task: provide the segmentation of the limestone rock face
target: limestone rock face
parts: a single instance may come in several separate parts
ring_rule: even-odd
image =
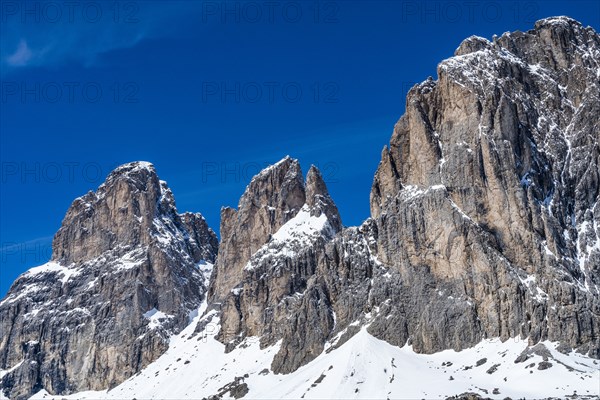
[[[248,336],[259,336],[263,347],[282,341],[271,367],[275,373],[288,373],[313,360],[320,353],[341,345],[364,325],[371,334],[399,347],[409,342],[416,351],[430,353],[448,349],[462,350],[488,338],[528,338],[532,345],[542,340],[558,341],[596,358],[600,357],[600,202],[600,127],[597,116],[600,110],[600,39],[597,33],[566,17],[540,20],[532,31],[505,34],[493,43],[473,36],[461,44],[453,57],[439,64],[437,81],[430,79],[412,88],[407,97],[406,112],[395,126],[389,146],[384,148],[371,191],[371,218],[359,227],[343,228],[335,222],[340,218],[316,173],[309,173],[304,191],[305,205],[285,224],[267,224],[271,237],[259,228],[256,241],[247,236],[232,249],[233,254],[242,254],[250,243],[262,243],[260,250],[253,246],[235,266],[235,277],[223,289],[221,340],[231,349]],[[298,222],[306,212],[312,217],[325,214],[328,228],[308,231]],[[221,243],[232,243],[239,231],[225,229]],[[259,195],[251,184],[244,198]],[[228,269],[228,262],[222,257],[221,268]],[[228,225],[232,211],[224,217]]]
[[[184,227],[190,237],[189,239],[191,244],[190,249],[191,255],[194,260],[202,260],[212,264],[216,261],[216,257],[218,253],[218,249],[219,243],[215,233],[208,225],[203,216],[199,213],[186,212],[179,215],[179,216]]]
[[[304,183],[298,161],[287,159],[262,172],[251,182],[239,205],[247,204],[248,198],[271,199],[278,195],[279,187],[289,187],[289,166],[293,166],[294,194],[292,201],[260,203],[271,215],[290,215],[289,219],[279,219],[284,224],[269,225],[279,227],[267,235],[259,229],[259,238],[263,239],[263,245],[254,251],[244,265],[236,266],[236,281],[232,281],[222,304],[221,330],[218,337],[231,348],[249,336],[260,336],[262,346],[269,346],[283,338],[283,348],[274,361],[274,371],[290,371],[311,360],[322,352],[325,341],[334,324],[327,293],[313,283],[320,281],[316,269],[325,251],[325,246],[342,228],[341,218],[317,167],[311,167]],[[239,254],[258,241],[250,239],[248,243],[240,242],[228,249],[234,254]],[[266,192],[261,191],[264,186],[256,184],[268,176],[279,177],[280,180],[269,185]],[[216,274],[227,261],[221,251],[216,267]],[[233,243],[226,230],[222,237],[221,250],[224,243]]]
[[[532,31],[503,34],[494,44],[479,38],[468,38],[458,49],[455,56],[439,64],[437,81],[428,81],[414,87],[407,96],[407,110],[394,129],[389,150],[385,150],[373,184],[371,210],[377,229],[377,257],[397,280],[392,295],[409,300],[408,304],[392,298],[385,310],[393,322],[377,319],[369,329],[378,336],[398,344],[409,338],[417,350],[428,352],[469,346],[486,337],[528,337],[533,342],[547,339],[566,343],[595,357],[600,357],[600,239],[600,199],[599,94],[600,39],[597,33],[573,20],[563,17],[540,20]],[[371,298],[375,301],[386,301],[390,294],[378,293]]]
[[[168,338],[188,324],[190,311],[198,307],[206,292],[205,279],[198,267],[215,261],[218,245],[216,236],[199,214],[177,214],[173,197],[165,182],[160,181],[152,164],[136,162],[118,167],[97,190],[75,200],[67,212],[60,229],[54,238],[52,260],[47,264],[31,269],[17,279],[0,305],[0,370],[11,370],[1,379],[2,391],[10,398],[25,398],[43,388],[52,393],[67,394],[84,390],[109,388],[123,381],[157,358],[168,346]]]
[[[297,214],[305,202],[305,192],[303,176],[298,161],[287,157],[278,163],[264,170],[253,178],[240,200],[237,210],[230,208],[222,208],[221,213],[221,223],[220,232],[221,238],[220,249],[209,291],[209,300],[214,303],[222,301],[228,293],[240,280],[243,268],[253,254],[263,246],[278,229]]]

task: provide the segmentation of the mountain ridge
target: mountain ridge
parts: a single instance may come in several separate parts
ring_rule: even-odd
[[[135,343],[138,331],[156,339],[125,354],[150,353],[143,362],[130,363],[121,375],[107,378],[101,372],[82,382],[70,376],[69,366],[48,365],[47,359],[61,359],[59,351],[40,352],[39,343],[19,349],[19,345],[40,339],[27,330],[24,316],[46,297],[36,300],[32,290],[15,285],[27,278],[27,273],[17,280],[0,306],[0,327],[12,333],[0,339],[0,377],[5,395],[23,399],[39,390],[59,394],[116,387],[129,395],[147,368],[176,366],[175,353],[193,358],[198,347],[223,363],[214,383],[204,382],[185,393],[236,397],[266,392],[259,382],[295,382],[275,396],[319,396],[327,371],[305,372],[345,353],[364,377],[391,390],[387,395],[403,396],[393,364],[378,365],[386,378],[375,377],[358,357],[367,348],[409,348],[415,359],[440,361],[435,355],[450,349],[468,354],[479,347],[502,374],[517,366],[525,378],[534,372],[521,362],[535,359],[541,378],[565,376],[559,385],[539,389],[543,396],[567,395],[569,386],[579,381],[589,392],[600,371],[596,366],[600,353],[600,129],[600,36],[592,29],[564,16],[539,20],[531,31],[506,33],[492,41],[477,37],[465,38],[452,57],[438,64],[438,77],[415,85],[407,94],[406,111],[395,126],[390,143],[383,149],[370,194],[371,217],[358,227],[345,227],[318,169],[311,166],[305,179],[298,161],[288,156],[253,177],[236,207],[221,209],[221,244],[201,216],[177,213],[172,193],[149,163],[134,162],[117,168],[97,191],[75,200],[55,238],[53,261],[82,265],[100,255],[108,258],[98,264],[139,271],[148,246],[154,250],[144,277],[167,276],[137,303],[137,318],[122,326],[137,333],[122,336]],[[459,394],[474,389],[467,380],[483,381],[496,372],[492,365],[486,372],[461,373],[462,381],[434,396]],[[46,267],[56,286],[52,299],[77,276],[76,270],[57,263]],[[369,397],[351,370],[339,378],[358,386],[346,396]],[[235,367],[235,357],[258,356],[262,364]],[[137,299],[139,292],[122,285],[116,290]],[[523,351],[509,346],[509,340],[528,341]],[[511,392],[512,383],[497,379],[502,393]],[[184,367],[180,371],[203,373],[202,366]],[[115,368],[115,360],[104,359],[98,365]],[[315,378],[304,387],[298,376]],[[44,380],[38,375],[48,370],[55,376]],[[184,350],[167,345],[172,337]],[[159,302],[164,291],[177,294]],[[18,364],[19,358],[36,363]],[[488,396],[493,388],[479,391]],[[491,346],[497,338],[502,346]]]

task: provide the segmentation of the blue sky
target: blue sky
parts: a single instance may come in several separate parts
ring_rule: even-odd
[[[300,160],[306,173],[311,163],[320,166],[346,225],[357,225],[369,216],[369,190],[382,148],[388,141],[395,122],[403,114],[405,93],[414,84],[436,74],[436,63],[450,56],[463,39],[473,34],[487,37],[507,31],[531,29],[538,18],[565,14],[600,29],[600,2],[590,1],[286,1],[83,1],[0,1],[0,150],[1,164],[0,221],[0,297],[20,273],[49,259],[51,252],[51,240],[72,200],[99,185],[114,166],[133,160],[150,160],[172,188],[180,211],[200,211],[218,232],[220,206],[235,206],[254,172],[288,154]]]

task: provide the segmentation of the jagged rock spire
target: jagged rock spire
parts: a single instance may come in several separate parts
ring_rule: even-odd
[[[222,226],[229,226],[232,221],[234,228],[222,231],[222,242],[211,285],[215,290],[213,299],[220,299],[222,314],[222,327],[219,337],[230,349],[245,336],[269,334],[263,339],[269,343],[281,337],[273,329],[274,319],[286,309],[281,309],[279,302],[286,296],[292,295],[306,286],[307,280],[315,278],[315,257],[342,229],[342,222],[337,208],[318,169],[314,165],[310,168],[304,183],[298,161],[286,158],[262,172],[253,179],[240,202],[241,209],[237,211],[237,218],[232,220],[230,213]],[[287,193],[293,193],[294,205],[292,214],[268,205],[266,200],[281,196],[276,192],[279,187],[287,187]],[[286,215],[288,220],[280,220],[275,224],[259,225],[263,221],[274,221],[261,215],[261,209],[268,216]],[[324,302],[321,318],[329,322],[333,320]],[[253,230],[245,230],[239,215],[244,215],[243,221],[252,221]],[[264,181],[270,182],[267,187],[275,191],[255,191],[264,186]],[[247,217],[248,203],[253,205],[251,218]],[[290,209],[289,202],[282,202],[279,207]],[[262,243],[260,248],[250,250],[255,243]],[[248,256],[242,259],[238,256],[244,253]],[[249,198],[255,199],[254,203],[249,202]],[[239,237],[244,237],[244,241],[239,241]]]
[[[263,246],[278,229],[297,214],[306,201],[306,196],[304,182],[299,162],[287,156],[277,163],[263,170],[252,179],[241,198],[237,210],[226,207],[221,210],[221,240],[219,254],[209,292],[209,301],[214,302],[220,302],[241,279],[242,269],[254,253]]]
[[[311,214],[317,216],[321,213],[324,213],[336,233],[342,230],[342,222],[337,207],[329,194],[326,184],[319,170],[316,166],[312,165],[308,172],[306,180],[306,204],[311,211]]]

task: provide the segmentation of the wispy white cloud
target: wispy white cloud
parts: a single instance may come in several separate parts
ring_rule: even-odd
[[[63,12],[63,18],[56,21],[48,21],[43,18],[39,21],[32,17],[23,19],[19,14],[4,16],[0,29],[0,65],[4,74],[24,67],[57,66],[73,63],[79,63],[85,66],[94,66],[103,54],[114,50],[131,48],[144,39],[167,36],[175,32],[187,23],[192,23],[199,18],[187,3],[195,4],[197,2],[136,2],[135,14],[131,14],[132,10],[121,10],[121,14],[115,14],[113,2],[94,3],[107,6],[101,12],[102,18],[94,22],[75,14],[76,18],[71,18],[67,12]]]
[[[33,54],[31,50],[28,46],[26,41],[23,39],[21,39],[15,52],[7,57],[7,62],[10,66],[17,67],[22,66],[26,66],[32,58]]]

